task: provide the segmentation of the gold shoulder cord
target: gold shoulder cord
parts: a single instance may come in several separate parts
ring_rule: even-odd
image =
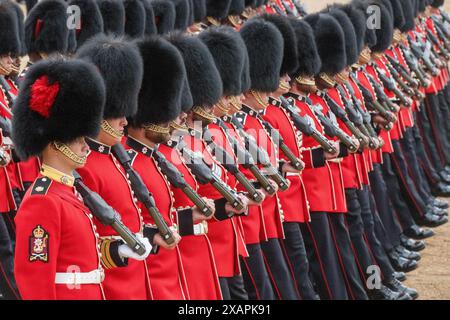
[[[123,134],[119,132],[112,127],[111,126],[106,120],[103,120],[101,124],[101,129],[108,134],[117,139],[121,139],[123,136]]]
[[[87,159],[87,157],[83,157],[79,156],[72,151],[66,144],[59,142],[54,141],[53,144],[55,148],[67,157],[73,161],[78,164],[83,165],[86,163]]]

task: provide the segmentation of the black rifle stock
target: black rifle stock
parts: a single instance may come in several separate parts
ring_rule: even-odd
[[[210,208],[204,200],[185,180],[182,175],[177,168],[164,157],[164,155],[157,151],[153,151],[152,157],[158,162],[158,165],[167,178],[170,183],[174,188],[181,189],[184,194],[191,200],[202,214],[207,217],[211,216],[213,213],[212,209]]]
[[[186,164],[197,179],[200,184],[211,184],[227,201],[232,207],[238,210],[243,210],[244,206],[237,194],[226,185],[221,179],[222,178],[216,176],[208,165],[204,163],[203,159],[199,158],[196,158],[192,151],[184,147],[181,151],[186,160]]]
[[[156,206],[153,198],[147,187],[140,176],[131,165],[131,159],[122,145],[118,143],[111,148],[112,152],[116,159],[120,162],[124,169],[130,182],[134,194],[139,201],[143,203],[156,225],[163,240],[169,245],[174,243],[175,239],[170,229]]]
[[[334,154],[338,151],[337,150],[326,137],[315,128],[306,118],[301,116],[296,109],[294,109],[290,103],[284,97],[280,97],[281,105],[290,115],[297,129],[307,136],[311,136],[326,152]]]
[[[132,250],[141,256],[146,252],[145,245],[121,222],[119,214],[110,206],[106,203],[102,197],[88,188],[82,181],[81,176],[76,172],[74,172],[75,182],[74,186],[81,195],[83,199],[84,204],[88,207],[91,212],[103,225],[112,227]]]

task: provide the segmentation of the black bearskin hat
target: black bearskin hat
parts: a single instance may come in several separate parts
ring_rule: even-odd
[[[298,56],[297,41],[294,30],[289,22],[288,18],[283,16],[272,14],[264,14],[259,17],[275,25],[282,35],[284,41],[283,60],[280,72],[280,75],[284,75],[289,74],[295,71],[298,67]]]
[[[222,80],[214,62],[214,58],[209,51],[207,46],[197,37],[186,35],[177,32],[172,34],[168,37],[169,41],[180,51],[185,63],[189,85],[193,100],[193,106],[199,106],[210,107],[217,103],[223,93]]]
[[[339,23],[341,27],[344,32],[346,57],[346,63],[348,66],[352,65],[358,61],[359,54],[358,47],[355,30],[351,21],[349,17],[341,10],[335,7],[329,7],[327,13],[336,19]]]
[[[97,0],[99,8],[103,18],[104,30],[104,34],[111,34],[116,36],[120,36],[124,34],[125,30],[125,9],[122,0]]]
[[[164,0],[152,0],[151,3],[154,12],[155,18],[155,23],[157,28],[158,34],[165,34],[173,30],[175,25],[176,13],[174,4],[172,2]]]
[[[370,47],[372,51],[377,52],[382,52],[389,48],[392,42],[393,38],[393,34],[394,30],[393,21],[389,12],[385,5],[380,1],[375,0],[371,0],[369,3],[376,6],[380,9],[380,21],[381,23],[380,28],[375,29],[377,40],[376,44]]]
[[[14,13],[17,29],[17,35],[19,42],[19,48],[18,52],[10,51],[18,56],[22,56],[26,55],[27,50],[26,49],[25,38],[24,19],[24,13],[20,7],[17,3],[11,0],[8,0],[3,2],[4,5],[10,6],[10,10]],[[3,43],[8,44],[7,39],[3,40],[5,41],[0,40],[0,43],[3,44]],[[1,27],[0,29],[6,31],[11,29]],[[6,35],[8,37],[13,35]],[[0,22],[2,19],[0,17]],[[4,37],[5,35],[1,35]]]
[[[231,15],[241,15],[245,9],[245,0],[232,0],[230,6],[228,14]]]
[[[349,4],[348,5],[335,6],[340,9],[347,14],[348,17],[351,21],[353,25],[356,37],[357,43],[357,51],[360,52],[362,51],[365,45],[365,35],[367,26],[366,23],[366,18],[365,13],[359,10],[353,5]]]
[[[95,0],[71,0],[68,5],[75,5],[79,7],[81,12],[80,23],[80,29],[76,29],[76,35],[77,45],[80,46],[88,39],[94,36],[99,33],[103,32],[103,21],[101,13],[97,3]]]
[[[207,16],[215,18],[220,20],[226,18],[228,15],[231,3],[231,0],[206,0],[206,2]]]
[[[189,25],[189,14],[190,10],[189,1],[187,0],[169,0],[174,4],[175,10],[175,24],[174,28],[178,30],[185,30]]]
[[[284,44],[282,35],[275,26],[271,23],[258,18],[253,18],[244,23],[240,30],[240,33],[246,45],[249,57],[249,63],[251,83],[251,89],[267,93],[276,91],[279,85],[280,79],[280,72],[283,59],[283,52]]]
[[[68,49],[69,30],[67,27],[67,4],[61,0],[43,0],[45,1],[38,2],[29,13],[25,21],[25,41],[28,53],[38,53],[40,52],[49,54],[55,52],[66,53]]]
[[[88,40],[77,52],[77,56],[96,65],[100,72],[105,82],[106,92],[106,102],[103,119],[111,119],[131,116],[136,113],[137,107],[138,94],[141,87],[143,71],[142,59],[136,46],[132,43],[125,41],[120,38],[116,38],[102,34]]]
[[[223,88],[223,94],[227,96],[236,96],[241,94],[241,76],[244,68],[245,48],[240,46],[242,43],[239,39],[240,35],[232,27],[211,27],[199,34],[199,38],[205,43],[212,55],[222,80]]]
[[[394,28],[396,28],[400,30],[403,28],[406,22],[405,17],[402,6],[400,0],[389,0],[391,4],[393,10],[394,20]]]
[[[328,14],[318,13],[320,14],[307,15],[304,19],[311,26],[314,31],[315,39],[319,55],[322,62],[321,72],[323,72],[331,75],[339,73],[345,68],[346,64],[345,36],[343,31],[337,20]]]
[[[13,56],[19,55],[21,51],[21,45],[19,37],[18,22],[17,17],[11,5],[7,3],[0,3],[0,55],[10,54]]]
[[[137,127],[151,123],[158,124],[174,120],[179,114],[181,110],[181,102],[183,90],[183,86],[186,80],[186,71],[182,57],[178,50],[166,40],[157,36],[153,36],[136,42],[143,60],[144,68],[144,72],[141,89],[139,93],[138,108],[137,113],[129,119],[131,125]]]
[[[192,0],[193,2],[193,8],[191,8],[192,11],[193,9],[195,22],[199,22],[203,21],[206,17],[207,13],[206,8],[206,0]]]
[[[150,4],[150,0],[138,0],[142,2],[145,12],[145,21],[144,34],[147,35],[152,35],[157,33],[154,14],[152,5]]]
[[[296,77],[304,75],[309,76],[313,76],[317,75],[320,71],[321,67],[321,62],[320,58],[315,41],[314,32],[310,25],[304,21],[303,21],[293,17],[288,19],[289,20],[294,29],[297,41],[298,54],[298,58],[299,64],[298,69],[292,75]]]
[[[410,0],[399,0],[400,3],[402,7],[403,15],[404,13],[405,22],[400,31],[405,32],[412,31],[415,27],[415,21],[413,5]]]
[[[431,2],[431,6],[437,8],[441,7],[444,3],[444,0],[432,0]]]
[[[124,0],[125,16],[125,34],[132,38],[139,38],[143,36],[145,32],[146,14],[143,3],[139,0]]]
[[[51,59],[39,62],[30,67],[21,86],[19,95],[14,105],[14,115],[12,119],[12,138],[19,157],[24,160],[30,157],[39,155],[49,143],[56,141],[64,143],[68,143],[79,137],[96,135],[99,131],[105,100],[105,87],[101,76],[93,65],[81,60],[55,60]]]

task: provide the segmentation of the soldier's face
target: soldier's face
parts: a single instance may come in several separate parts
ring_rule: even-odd
[[[4,56],[0,56],[0,75],[9,75],[12,70],[14,60],[13,62],[13,60],[10,55],[2,55]]]
[[[156,144],[169,142],[168,141],[172,138],[171,137],[170,131],[166,133],[151,131],[153,130],[145,130],[145,137],[152,142]],[[165,128],[169,128],[169,124],[168,122],[166,123],[158,124],[160,127]]]
[[[126,117],[120,117],[122,118],[109,119],[105,119],[108,123],[116,132],[121,134],[122,136],[124,133],[124,129],[127,125],[128,123]],[[113,136],[101,130],[100,134],[101,138],[100,142],[104,143],[111,146],[121,142],[121,138]]]

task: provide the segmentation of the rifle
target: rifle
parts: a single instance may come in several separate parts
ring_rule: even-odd
[[[384,74],[383,73],[379,73],[380,78],[384,85],[387,89],[395,94],[395,95],[401,102],[405,107],[411,107],[411,101],[408,100],[405,96],[398,88],[395,84],[394,80],[393,80],[389,78]]]
[[[439,41],[430,30],[426,29],[428,39],[435,45],[438,47],[441,54],[445,59],[449,60],[450,58],[450,54],[449,52]]]
[[[256,189],[253,185],[245,176],[239,169],[232,156],[228,154],[228,152],[214,142],[211,134],[207,128],[203,132],[203,138],[206,143],[210,146],[216,158],[226,170],[232,174],[243,186],[246,190],[249,196],[253,201],[260,202],[263,200],[260,193]]]
[[[297,129],[307,136],[311,136],[326,152],[334,154],[338,151],[325,136],[321,133],[310,123],[308,118],[303,117],[299,114],[297,109],[292,106],[287,99],[281,96],[280,99],[281,103],[281,107],[289,113]]]
[[[245,168],[249,170],[254,176],[263,189],[270,195],[272,195],[276,192],[269,180],[267,178],[261,171],[256,164],[256,163],[250,152],[243,148],[237,140],[227,132],[228,128],[224,126],[222,122],[219,122],[219,125],[223,128],[228,140],[232,146],[238,160],[239,165],[240,164]]]
[[[244,129],[241,123],[234,116],[231,121],[238,131],[241,136],[244,140],[246,148],[252,155],[256,155],[257,162],[262,165],[265,169],[269,177],[276,182],[280,189],[283,191],[287,190],[289,186],[285,178],[283,178],[276,168],[274,168],[267,153],[264,149],[259,147],[254,140]]]
[[[421,59],[424,63],[424,64],[431,73],[433,76],[437,76],[439,74],[439,70],[437,68],[431,61],[425,50],[422,51],[421,47],[419,43],[413,41],[411,37],[408,37],[409,42],[412,53],[419,59]]]
[[[317,106],[313,106],[313,109],[319,120],[322,124],[327,135],[331,136],[336,137],[352,152],[354,152],[358,149],[354,143],[350,137],[340,128],[331,121],[331,119],[327,118],[321,111]]]
[[[164,157],[164,155],[156,150],[155,150],[151,156],[158,162],[158,166],[166,177],[169,182],[174,188],[181,189],[184,194],[190,199],[204,216],[208,217],[212,215],[213,211],[191,186],[187,183],[178,169]]]
[[[88,207],[91,212],[103,225],[112,227],[132,250],[142,256],[146,251],[145,246],[122,222],[119,215],[115,209],[108,205],[100,195],[94,192],[84,184],[80,175],[75,170],[74,172],[75,181],[74,185],[76,189],[82,196],[84,204]]]
[[[404,46],[401,46],[406,61],[409,67],[414,73],[417,77],[421,83],[423,87],[428,87],[430,84],[429,80],[426,79],[425,73],[422,69],[418,62],[417,58]]]
[[[381,116],[385,119],[390,122],[395,122],[395,118],[389,113],[387,111],[377,100],[375,100],[371,93],[368,89],[361,85],[361,84],[357,78],[352,75],[351,76],[352,78],[358,86],[361,91],[365,101],[367,105],[371,107],[374,110],[378,111]],[[385,129],[388,130],[389,126],[385,126]]]
[[[238,210],[243,210],[244,206],[237,194],[226,185],[221,179],[214,174],[209,166],[200,158],[196,157],[194,153],[186,147],[181,144],[178,145],[183,156],[186,160],[186,164],[197,179],[198,182],[203,185],[210,184],[223,196],[232,207]]]
[[[388,61],[386,64],[387,68],[388,66],[389,71],[394,78],[397,83],[406,94],[411,97],[415,96],[416,93],[414,89],[410,88],[403,80],[400,74],[394,66]]]
[[[401,64],[393,58],[388,55],[385,55],[389,63],[391,67],[397,71],[401,76],[401,77],[407,81],[409,85],[415,89],[417,89],[418,85],[416,80],[410,75],[408,69],[407,71],[406,67]]]
[[[325,98],[330,109],[336,116],[337,118],[341,119],[347,127],[352,133],[360,142],[360,143],[364,143],[366,137],[359,128],[361,128],[363,121],[362,116],[356,112],[352,105],[351,107],[350,101],[343,98],[342,100],[345,106],[346,111],[339,107],[339,106],[327,93]],[[342,97],[345,97],[345,93],[343,87],[339,85],[337,88]],[[352,117],[353,121],[350,120],[350,116]]]
[[[288,159],[290,163],[295,169],[299,171],[303,169],[303,166],[299,159],[295,156],[291,150],[284,142],[284,140],[279,133],[279,131],[274,128],[271,124],[265,121],[262,121],[262,123],[265,128],[269,133],[274,142],[277,144],[283,153]]]
[[[155,204],[154,198],[140,176],[131,165],[131,159],[130,157],[122,145],[119,143],[111,147],[112,153],[124,168],[132,188],[137,199],[143,204],[154,221],[164,241],[169,245],[174,243],[175,239],[172,233]]]
[[[377,138],[377,135],[371,124],[371,117],[369,113],[363,109],[360,102],[356,97],[355,92],[351,84],[349,84],[346,86],[353,100],[355,108],[354,112],[361,116],[362,120],[362,124],[358,125],[359,122],[353,121],[351,116],[353,112],[349,114],[349,118],[352,122],[356,123],[358,128],[363,134],[369,138],[369,142],[368,147],[375,150],[375,144],[372,140]]]
[[[368,78],[371,84],[375,91],[375,93],[378,99],[380,99],[382,103],[384,103],[391,112],[397,112],[398,110],[398,106],[394,105],[392,102],[385,93],[384,90],[378,82],[376,82],[372,75],[368,74]],[[396,121],[392,121],[390,122],[394,122]]]

